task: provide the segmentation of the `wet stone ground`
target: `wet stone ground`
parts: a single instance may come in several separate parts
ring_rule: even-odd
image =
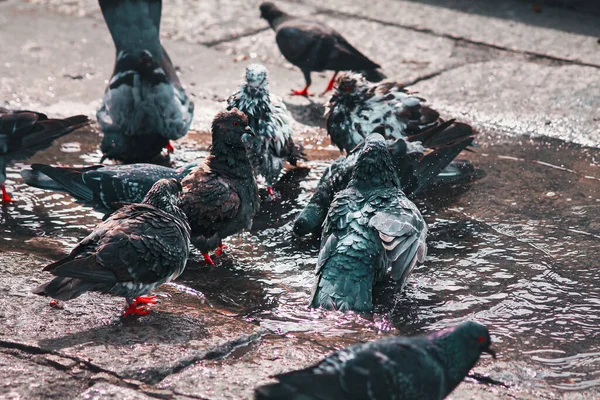
[[[385,12],[388,2],[380,0],[367,10],[350,1],[342,14],[316,8],[312,0],[285,4],[288,9],[327,20],[380,60],[395,79],[408,81],[442,113],[473,124],[480,131],[474,152],[460,155],[473,161],[480,178],[456,187],[440,187],[415,199],[430,226],[427,261],[415,270],[402,294],[389,281],[375,288],[376,311],[370,315],[312,310],[306,308],[319,246],[319,237],[294,238],[291,234],[292,220],[309,198],[326,164],[339,156],[322,129],[323,98],[302,99],[283,97],[294,117],[296,138],[304,144],[309,160],[297,168],[289,168],[276,188],[282,198],[264,203],[251,231],[227,239],[229,250],[210,268],[195,251],[181,278],[156,290],[160,302],[147,317],[121,319],[124,300],[91,293],[55,306],[29,292],[48,278],[42,267],[65,254],[99,222],[103,214],[75,202],[67,195],[26,187],[18,172],[30,162],[85,166],[99,161],[99,134],[95,125],[58,141],[50,149],[8,168],[8,185],[17,201],[0,209],[0,385],[0,398],[249,399],[255,386],[269,381],[269,375],[307,366],[336,349],[387,335],[417,335],[472,319],[488,325],[500,357],[496,360],[484,357],[473,371],[497,383],[483,384],[469,378],[449,397],[453,399],[597,399],[600,395],[600,157],[598,146],[600,61],[597,57],[597,19],[546,8],[542,17],[526,14],[530,6],[507,2],[491,17],[484,3],[452,2],[452,7],[440,8],[436,1],[398,2],[405,10],[392,22]],[[0,5],[0,30],[8,60],[0,68],[0,95],[10,107],[35,108],[58,116],[78,112],[92,115],[111,69],[112,45],[93,1],[34,0],[29,4],[9,1]],[[268,63],[275,93],[282,94],[301,83],[301,75],[278,57],[270,33],[256,16],[239,20],[231,9],[218,13],[220,2],[165,1],[163,32],[167,46],[197,104],[193,131],[180,141],[169,162],[175,166],[206,157],[210,141],[207,124],[236,84],[247,62],[258,60]],[[385,40],[368,40],[370,31],[382,32],[398,41],[396,48],[384,53]],[[325,75],[315,75],[315,85],[324,86]],[[256,7],[251,3],[241,6],[249,16]],[[440,18],[435,24],[429,17],[434,10]],[[454,24],[459,13],[465,24]],[[532,138],[523,134],[553,136]],[[30,29],[33,20],[40,29]]]

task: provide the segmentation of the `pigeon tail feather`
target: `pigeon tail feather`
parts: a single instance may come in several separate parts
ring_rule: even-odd
[[[57,277],[50,281],[37,287],[33,291],[34,294],[51,297],[57,300],[67,301],[75,298],[86,292],[94,289],[99,283],[87,282],[83,280],[67,277]]]

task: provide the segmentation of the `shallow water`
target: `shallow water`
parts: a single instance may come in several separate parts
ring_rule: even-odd
[[[227,314],[249,320],[274,331],[318,333],[338,347],[384,334],[417,334],[455,324],[472,318],[489,326],[502,361],[514,362],[510,370],[496,371],[490,362],[486,373],[510,385],[550,385],[557,391],[589,390],[600,391],[600,245],[600,151],[553,140],[531,140],[524,138],[502,138],[493,134],[481,134],[475,153],[467,154],[484,176],[459,187],[443,187],[416,200],[430,227],[428,256],[424,264],[416,268],[403,293],[397,293],[392,282],[376,287],[376,311],[372,316],[308,310],[307,305],[319,243],[316,237],[294,238],[290,235],[293,219],[308,199],[329,159],[337,157],[339,153],[325,143],[304,137],[310,160],[302,168],[290,169],[276,188],[282,199],[264,204],[251,231],[228,239],[229,253],[216,258],[217,268],[205,266],[196,252],[183,275],[172,286]],[[17,202],[2,208],[0,216],[3,232],[0,238],[0,250],[13,250],[56,258],[70,249],[99,222],[102,214],[72,201],[68,195],[40,190],[24,185],[18,172],[23,162],[9,168],[7,184]],[[99,161],[98,134],[94,131],[75,133],[28,161],[81,166]],[[175,166],[206,156],[209,136],[205,133],[192,133],[180,143],[172,161]],[[172,305],[195,298],[187,295],[183,301],[173,296]]]

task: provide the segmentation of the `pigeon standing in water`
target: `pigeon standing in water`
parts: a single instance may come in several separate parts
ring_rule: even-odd
[[[192,234],[191,241],[202,253],[207,264],[215,265],[208,252],[216,248],[215,254],[220,255],[223,249],[222,239],[245,229],[250,229],[253,218],[259,210],[258,189],[251,164],[243,141],[250,140],[244,136],[254,134],[248,126],[248,120],[245,114],[235,108],[217,114],[212,123],[212,144],[211,153],[206,163],[206,168],[198,167],[185,177],[182,182],[184,194],[180,205],[187,216],[191,226]]]
[[[57,167],[41,164],[32,164],[30,169],[21,170],[21,175],[27,184],[34,187],[68,193],[76,199],[99,209],[108,210],[119,208],[124,203],[138,203],[142,201],[147,193],[158,180],[172,178],[180,180],[189,174],[199,163],[194,162],[177,169],[152,164],[102,165],[95,165],[81,168],[69,167]]]
[[[402,190],[409,197],[413,197],[424,190],[438,184],[453,184],[462,182],[473,177],[475,171],[471,163],[464,160],[454,160],[460,152],[472,144],[475,134],[469,125],[450,120],[434,126],[425,131],[406,138],[386,141],[396,171],[399,176]],[[342,156],[328,167],[322,176],[312,197],[309,202],[298,216],[294,224],[294,234],[300,236],[319,231],[335,194],[345,188],[350,180],[360,152],[364,145],[364,140],[346,156]]]
[[[276,41],[281,52],[288,61],[300,68],[304,75],[306,83],[304,89],[297,91],[292,91],[292,95],[301,95],[306,96],[310,95],[308,89],[311,84],[311,72],[316,71],[333,70],[334,74],[323,94],[329,91],[333,88],[334,81],[339,71],[353,71],[360,72],[369,80],[375,82],[381,81],[386,76],[379,70],[380,65],[372,61],[355,48],[337,31],[318,22],[295,17],[286,13],[270,2],[260,4],[261,17],[267,21],[276,34]]]
[[[392,277],[402,288],[416,263],[424,261],[427,249],[426,244],[427,226],[418,209],[403,193],[384,139],[375,132],[368,137],[359,155],[347,188],[335,195],[324,224],[320,251],[315,272],[316,276],[311,298],[311,306],[344,311],[372,311],[372,286],[383,279],[391,265]]]
[[[375,131],[379,132],[388,139],[413,136],[440,125],[444,123],[438,112],[422,104],[424,100],[409,94],[400,84],[393,82],[386,82],[375,84],[366,81],[361,75],[352,73],[342,73],[337,79],[334,93],[326,106],[326,121],[327,131],[333,144],[342,151],[351,152],[366,136]]]
[[[248,124],[255,134],[248,142],[250,160],[254,168],[255,174],[263,176],[267,184],[270,196],[274,198],[273,186],[279,178],[286,160],[295,167],[298,159],[306,159],[300,146],[294,143],[292,138],[291,119],[286,107],[279,97],[269,92],[268,81],[268,70],[261,64],[251,64],[246,69],[245,78],[246,82],[242,84],[239,90],[228,99],[228,109],[237,108],[248,116]]]
[[[2,194],[2,202],[11,202],[12,200],[5,187],[6,173],[6,167],[9,162],[14,160],[25,159],[32,156],[38,151],[49,147],[54,140],[88,124],[90,119],[83,115],[78,115],[64,119],[50,119],[44,114],[31,111],[10,111],[0,106],[0,187]]]
[[[95,291],[112,295],[125,297],[128,304],[125,315],[136,314],[143,315],[148,313],[145,304],[155,304],[155,296],[143,296],[158,286],[177,278],[184,270],[188,258],[190,241],[190,228],[183,212],[177,205],[182,189],[181,185],[176,179],[165,179],[157,182],[147,194],[142,203],[124,206],[99,225],[71,251],[70,255],[44,268],[56,276],[53,280],[38,287],[33,293],[65,301],[75,298],[88,291]]]
[[[352,346],[336,352],[314,365],[305,369],[276,375],[277,383],[261,386],[255,390],[255,400],[441,400],[450,394],[461,382],[478,361],[482,353],[491,354],[495,359],[495,351],[491,349],[491,338],[487,328],[475,322],[467,321],[457,326],[423,336],[411,337],[388,337],[371,342]]]
[[[104,136],[101,146],[103,157],[122,161],[127,163],[148,161],[160,153],[163,148],[174,150],[169,141],[179,139],[187,133],[193,117],[194,104],[188,98],[181,84],[169,57],[159,40],[162,0],[99,0],[102,11],[116,47],[116,61],[113,75],[105,92],[101,106],[97,113],[97,118]]]

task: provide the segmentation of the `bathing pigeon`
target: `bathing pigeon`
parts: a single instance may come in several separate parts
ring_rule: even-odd
[[[95,291],[112,295],[125,297],[128,305],[124,315],[135,314],[143,315],[148,313],[144,305],[155,303],[154,296],[143,296],[158,286],[177,278],[184,270],[188,258],[190,242],[190,229],[185,216],[177,204],[182,188],[180,183],[175,179],[164,179],[156,182],[140,204],[127,205],[115,212],[106,220],[101,223],[64,258],[43,268],[56,276],[53,280],[38,287],[33,293],[65,301],[75,298],[88,291]]]
[[[77,200],[102,210],[110,210],[119,208],[122,203],[138,203],[142,201],[147,193],[158,180],[172,178],[179,180],[183,179],[198,163],[194,162],[177,169],[151,164],[103,165],[95,165],[81,168],[71,167],[58,167],[41,164],[32,164],[30,169],[21,170],[21,174],[25,182],[29,185],[43,189],[69,193]]]
[[[427,226],[418,209],[403,193],[385,141],[381,135],[375,133],[368,136],[359,154],[348,187],[335,195],[324,224],[311,299],[311,306],[344,311],[372,311],[372,286],[383,279],[390,267],[392,277],[402,288],[416,263],[424,261],[427,249],[426,244]]]
[[[244,141],[248,140],[245,135],[255,135],[248,126],[248,120],[245,114],[234,108],[232,110],[219,112],[212,122],[212,149],[205,168],[198,166],[182,180],[184,194],[180,205],[186,214],[192,230],[192,242],[202,253],[207,264],[215,265],[208,253],[217,247],[216,255],[221,254],[223,248],[222,239],[251,227],[253,218],[258,211],[259,205],[258,189],[251,164],[248,158]]]
[[[292,138],[291,119],[286,107],[281,98],[269,92],[268,81],[268,71],[262,64],[251,64],[246,68],[245,83],[241,85],[239,90],[228,99],[228,109],[237,108],[248,116],[248,124],[255,134],[246,144],[249,149],[249,157],[256,174],[263,176],[267,183],[269,194],[274,198],[273,186],[279,178],[285,161],[295,166],[299,159],[306,159],[299,145],[295,144]]]
[[[323,93],[330,91],[333,87],[334,80],[339,71],[349,70],[363,73],[366,78],[374,82],[380,81],[386,77],[379,69],[380,65],[370,60],[354,47],[339,33],[333,29],[313,20],[297,18],[286,13],[270,2],[265,2],[260,5],[261,17],[267,21],[276,34],[276,42],[283,56],[291,63],[300,68],[304,75],[306,83],[304,89],[297,91],[292,91],[293,95],[309,96],[308,89],[311,84],[311,72],[316,71],[333,70],[334,74],[327,87]]]
[[[31,111],[11,111],[0,107],[0,186],[2,193],[2,202],[11,202],[12,200],[5,187],[6,173],[6,166],[13,160],[25,159],[32,156],[38,151],[49,147],[54,140],[88,124],[90,119],[83,115],[78,115],[64,119],[50,119],[44,114]]]
[[[352,73],[342,73],[337,79],[334,93],[326,106],[326,128],[332,142],[342,151],[350,152],[368,135],[374,131],[378,132],[388,139],[396,139],[401,137],[412,136],[444,123],[438,112],[424,105],[424,100],[408,93],[400,84],[393,82],[386,82],[375,84],[366,81],[361,75]]]
[[[127,163],[148,161],[160,153],[162,148],[173,149],[169,141],[179,139],[187,133],[193,117],[194,105],[185,93],[169,57],[159,40],[162,0],[99,0],[100,6],[116,47],[116,61],[112,77],[105,92],[101,106],[97,113],[97,118],[104,135],[101,146],[103,157],[122,161]]]
[[[475,134],[469,125],[450,120],[435,126],[417,135],[386,141],[396,172],[399,176],[402,190],[410,199],[424,190],[440,184],[454,184],[472,178],[475,172],[471,163],[465,160],[453,160],[457,155],[471,144]],[[295,220],[294,225],[294,234],[300,236],[319,231],[335,194],[345,188],[350,180],[360,152],[364,145],[364,140],[346,156],[342,156],[328,167],[321,178],[314,193],[309,202]]]
[[[387,337],[368,343],[351,346],[336,352],[314,365],[304,369],[276,375],[277,383],[261,386],[255,390],[255,400],[441,400],[450,394],[461,382],[478,361],[482,353],[491,354],[495,359],[495,352],[491,347],[491,338],[487,328],[475,322],[467,321],[457,326],[432,333],[424,336],[410,337]]]

